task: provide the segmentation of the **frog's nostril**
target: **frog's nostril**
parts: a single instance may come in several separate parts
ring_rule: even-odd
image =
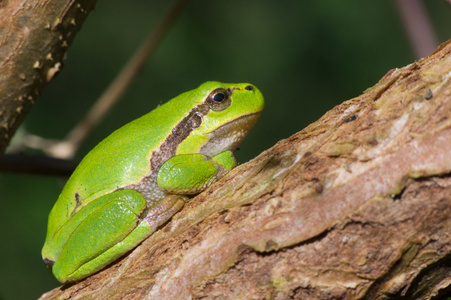
[[[252,91],[254,88],[252,85],[249,85],[244,88],[247,90]]]
[[[43,258],[44,263],[45,263],[50,270],[51,270],[55,262],[55,261],[45,258]]]

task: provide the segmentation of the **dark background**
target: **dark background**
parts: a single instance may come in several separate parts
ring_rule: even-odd
[[[249,82],[254,84],[265,94],[266,108],[260,120],[237,154],[238,160],[244,162],[305,127],[330,109],[344,101],[357,96],[376,83],[389,69],[401,67],[414,62],[415,58],[395,5],[393,1],[340,1],[332,0],[312,1],[229,0],[211,1],[202,0],[191,2],[121,100],[87,139],[78,153],[77,159],[81,158],[97,143],[115,129],[153,109],[158,105],[208,80],[228,82]],[[169,9],[171,3],[164,1],[110,1],[99,1],[95,11],[91,13],[67,55],[62,72],[46,87],[19,131],[32,133],[46,138],[61,139],[83,116],[137,47]],[[7,173],[1,173],[0,178],[0,299],[35,299],[45,292],[60,285],[47,271],[41,260],[40,253],[45,236],[47,217],[67,178]],[[451,6],[444,1],[425,1],[425,7],[434,26],[439,42],[445,42],[451,35]]]

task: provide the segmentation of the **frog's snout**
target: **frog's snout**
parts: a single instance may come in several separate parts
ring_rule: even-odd
[[[52,272],[52,268],[55,262],[55,261],[48,259],[44,257],[43,260],[44,263],[50,271],[51,272]]]

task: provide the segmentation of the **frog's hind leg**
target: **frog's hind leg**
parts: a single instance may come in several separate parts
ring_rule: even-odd
[[[138,192],[131,190],[121,190],[105,196],[115,200],[109,201],[108,205],[103,207],[92,214],[78,226],[69,242],[73,244],[76,242],[85,244],[83,252],[90,258],[78,259],[69,265],[71,270],[60,272],[67,275],[57,277],[61,282],[76,281],[84,278],[100,270],[126,253],[134,248],[146,238],[156,231],[160,226],[166,222],[177,212],[182,208],[185,202],[182,197],[172,195],[158,201],[152,206],[148,208],[144,199]],[[66,249],[62,251],[61,255],[67,258],[61,261],[73,260],[80,255],[79,250],[74,247],[68,247],[72,249]],[[136,208],[129,212],[125,209],[130,216],[126,218],[124,215],[124,208],[129,207],[131,203],[136,203]],[[103,247],[93,246],[103,240]],[[127,225],[118,225],[128,218]],[[58,260],[54,266],[53,271],[56,277],[55,268],[58,264]],[[116,242],[111,241],[112,237]],[[67,268],[67,265],[60,267]]]

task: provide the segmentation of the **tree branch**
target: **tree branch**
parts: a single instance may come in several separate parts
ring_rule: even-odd
[[[24,153],[16,153],[12,154],[6,154],[0,158],[0,171],[24,173],[40,175],[59,176],[64,176],[69,177],[73,172],[78,164],[78,162],[74,160],[62,159],[55,158],[42,155],[28,155]]]
[[[155,30],[147,37],[142,45],[135,52],[120,72],[114,79],[91,108],[86,115],[68,134],[65,140],[56,142],[50,145],[46,150],[47,153],[59,158],[73,158],[81,144],[92,130],[104,117],[109,110],[113,107],[129,86],[149,57],[154,51],[167,31],[183,10],[187,4],[189,0],[177,0],[161,22],[157,25]]]
[[[319,120],[293,136],[280,142],[251,161],[235,169],[223,179],[190,201],[169,223],[126,256],[108,268],[74,285],[61,287],[43,295],[40,299],[189,299],[231,298],[236,299],[393,299],[401,297],[429,300],[433,295],[442,295],[451,286],[451,156],[451,42],[446,42],[427,58],[400,69],[391,70],[373,87],[360,96],[345,102],[329,111]]]
[[[423,0],[396,0],[395,2],[402,21],[404,26],[405,31],[416,59],[424,57],[432,53],[438,44],[438,40],[435,31],[431,22],[427,11],[422,1]]]
[[[0,155],[4,151],[10,139],[33,104],[42,89],[55,75],[61,69],[63,56],[90,11],[94,8],[96,0],[46,1],[32,1],[11,0],[7,1],[0,1],[0,138]]]

